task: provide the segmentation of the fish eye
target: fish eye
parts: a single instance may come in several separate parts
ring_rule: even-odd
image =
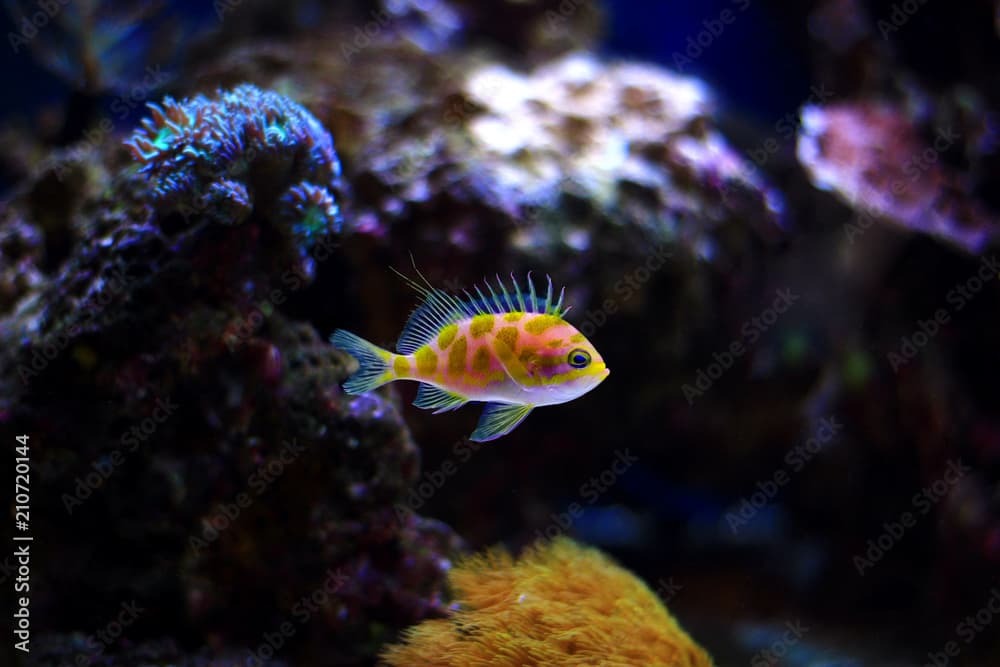
[[[580,348],[572,349],[568,356],[568,363],[575,368],[583,368],[590,364],[591,360],[591,355],[587,351]]]

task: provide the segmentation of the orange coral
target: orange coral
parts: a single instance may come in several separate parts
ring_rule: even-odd
[[[563,667],[584,666],[631,667],[711,667],[710,657],[684,632],[655,595],[636,577],[595,549],[585,548],[564,537],[527,550],[517,562],[501,548],[461,561],[448,576],[460,608],[450,619],[425,621],[407,631],[404,644],[391,646],[380,656],[390,667]]]

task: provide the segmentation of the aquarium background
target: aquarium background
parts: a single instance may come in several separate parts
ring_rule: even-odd
[[[13,481],[20,434],[30,445],[30,528],[18,529],[11,482],[11,534],[30,533],[30,654],[5,642],[3,665],[375,665],[407,628],[456,614],[459,598],[448,574],[470,554],[501,544],[514,554],[564,535],[603,552],[644,582],[716,665],[1000,665],[1000,411],[998,405],[997,116],[1000,6],[990,0],[619,2],[572,0],[143,3],[7,2],[0,61],[7,89],[0,102],[0,419]],[[457,294],[496,274],[551,276],[573,307],[567,318],[593,341],[613,372],[597,389],[565,405],[539,408],[509,436],[483,445],[467,441],[481,411],[474,406],[438,415],[412,407],[416,385],[399,382],[357,398],[339,388],[356,363],[326,341],[340,327],[391,348],[418,298],[389,268],[412,274],[414,264],[440,288]],[[18,573],[12,540],[0,576],[14,614]],[[579,589],[571,569],[553,569],[554,588]],[[650,650],[636,665],[688,665]],[[527,659],[497,658],[497,665],[536,664]],[[645,633],[614,642],[641,647]]]

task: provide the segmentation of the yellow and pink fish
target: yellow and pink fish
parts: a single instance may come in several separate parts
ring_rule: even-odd
[[[507,434],[522,422],[535,407],[568,402],[594,389],[610,372],[599,353],[583,334],[562,318],[569,309],[563,307],[564,289],[554,303],[551,277],[544,299],[537,295],[529,273],[527,295],[523,292],[512,274],[513,289],[511,293],[497,276],[498,292],[486,281],[488,296],[475,286],[476,297],[466,292],[463,300],[431,286],[418,270],[424,285],[402,276],[425,299],[408,319],[393,354],[345,330],[335,330],[330,342],[359,360],[360,369],[343,384],[349,394],[362,394],[394,380],[413,380],[421,382],[414,405],[437,413],[454,410],[470,402],[486,402],[486,407],[470,440],[489,441]]]

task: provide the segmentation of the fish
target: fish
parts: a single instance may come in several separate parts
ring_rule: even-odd
[[[587,337],[563,318],[570,308],[564,306],[565,287],[554,302],[551,276],[544,298],[537,293],[529,271],[526,293],[512,273],[510,291],[497,274],[495,287],[486,279],[483,288],[474,285],[475,295],[463,289],[465,299],[432,286],[413,265],[422,283],[392,269],[423,298],[419,306],[411,313],[392,353],[342,328],[332,332],[330,343],[357,359],[360,368],[342,384],[348,395],[364,394],[393,381],[408,380],[421,383],[413,406],[439,413],[455,410],[473,401],[487,404],[469,440],[477,442],[491,441],[512,432],[536,407],[567,403],[591,391],[611,374],[604,360]]]

